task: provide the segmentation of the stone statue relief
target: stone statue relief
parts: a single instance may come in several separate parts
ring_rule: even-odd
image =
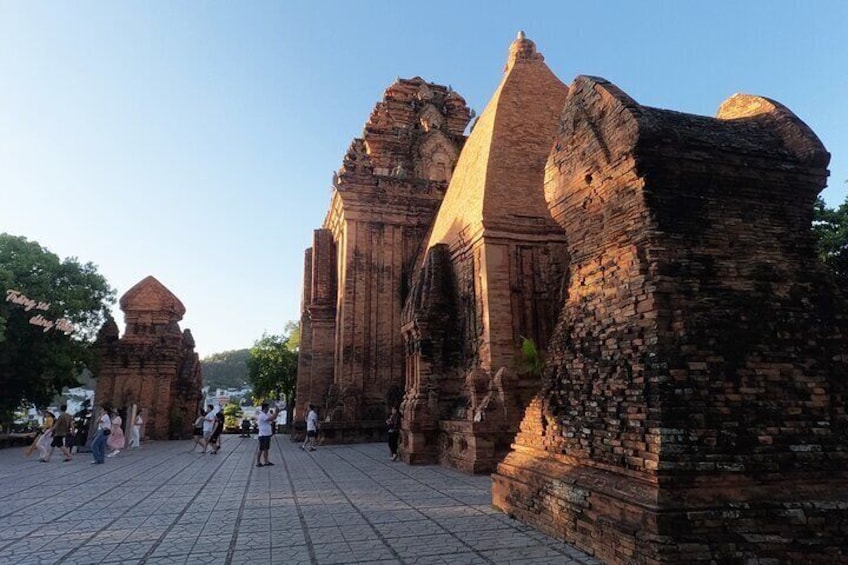
[[[419,151],[420,159],[418,165],[419,169],[417,177],[429,179],[428,180],[449,182],[454,165],[458,157],[457,149],[451,141],[439,130],[431,130],[421,145]]]

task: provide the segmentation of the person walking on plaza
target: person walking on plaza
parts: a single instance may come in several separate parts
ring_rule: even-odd
[[[139,409],[137,413],[136,417],[131,430],[130,440],[128,446],[130,448],[136,448],[140,447],[140,435],[142,426],[144,422],[141,409]]]
[[[53,413],[45,410],[42,428],[43,432],[39,438],[37,439],[36,446],[39,452],[39,462],[46,462],[49,455],[49,450],[51,446],[53,433],[52,429],[55,422],[55,417]]]
[[[215,415],[212,434],[210,438],[210,444],[212,448],[211,454],[216,454],[220,448],[220,437],[223,432],[225,420],[223,410],[219,409]]]
[[[266,402],[262,402],[260,411],[256,415],[258,426],[259,449],[257,453],[256,467],[270,466],[275,465],[269,459],[270,440],[272,435],[272,423],[276,417],[276,412],[269,412],[269,404]],[[262,461],[264,458],[264,465]]]
[[[98,419],[97,430],[91,445],[91,450],[93,458],[92,464],[103,464],[105,461],[105,454],[107,438],[111,433],[112,423],[111,425],[110,410],[109,405],[103,405],[101,409],[101,413]]]
[[[396,406],[392,406],[390,417],[386,420],[388,444],[390,451],[392,461],[397,460],[398,454],[398,448],[400,429],[400,414]]]
[[[119,454],[121,450],[125,447],[126,439],[122,427],[122,419],[117,410],[113,410],[111,416],[111,432],[107,440],[107,446],[112,450],[106,457],[113,457]]]
[[[208,404],[206,412],[204,413],[203,428],[203,449],[202,454],[206,454],[208,446],[210,445],[211,438],[214,426],[216,415],[214,407],[212,404]]]
[[[306,438],[300,449],[314,451],[316,450],[315,443],[317,437],[318,425],[318,416],[314,405],[309,404],[309,410],[306,419],[307,429]]]
[[[203,447],[203,426],[205,418],[205,412],[201,409],[199,412],[199,414],[194,423],[193,429],[193,433],[194,443],[190,451],[193,453],[198,446]]]
[[[64,456],[63,462],[68,462],[72,460],[70,449],[67,445],[66,440],[70,434],[73,423],[73,419],[71,415],[67,413],[67,405],[63,403],[60,407],[60,413],[52,427],[52,439],[50,449],[44,461],[48,463],[56,447],[59,447]]]

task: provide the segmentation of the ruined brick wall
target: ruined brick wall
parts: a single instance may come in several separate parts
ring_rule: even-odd
[[[171,384],[170,396],[171,400],[171,408],[169,412],[170,426],[172,436],[187,438],[192,434],[193,423],[197,416],[198,407],[202,405],[203,400],[202,389],[202,376],[199,355],[194,351],[195,342],[190,330],[186,328],[181,335],[180,347],[177,353],[176,375]]]
[[[786,109],[763,98],[738,96],[725,103],[717,120],[642,107],[606,81],[582,77],[573,84],[562,118],[560,136],[550,159],[546,192],[553,214],[567,232],[570,256],[567,293],[541,394],[530,404],[514,449],[493,476],[495,504],[614,563],[726,562],[754,558],[824,562],[844,558],[848,493],[845,470],[844,355],[845,305],[817,263],[810,234],[812,204],[826,177],[827,154],[810,130]]]

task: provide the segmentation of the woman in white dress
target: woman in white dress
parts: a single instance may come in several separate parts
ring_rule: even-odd
[[[131,431],[130,439],[128,447],[132,448],[136,448],[140,447],[140,434],[141,428],[144,422],[140,408],[137,414],[133,425]]]
[[[43,462],[47,462],[52,441],[52,426],[55,421],[55,417],[51,411],[45,411],[44,415],[43,432],[37,440],[36,446],[39,452],[39,461]]]

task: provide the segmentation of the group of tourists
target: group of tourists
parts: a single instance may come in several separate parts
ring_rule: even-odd
[[[263,402],[256,417],[259,431],[259,447],[256,457],[256,467],[274,465],[269,460],[269,454],[270,440],[273,432],[272,424],[277,418],[280,410],[270,411],[268,402]],[[305,451],[316,451],[319,423],[317,409],[314,404],[309,404],[306,419],[306,437],[300,448]],[[400,427],[399,428],[400,416],[397,408],[393,407],[387,422],[389,443],[392,461],[397,460],[397,451]]]
[[[256,415],[256,419],[258,424],[258,437],[259,445],[256,457],[256,467],[274,466],[274,463],[269,460],[270,441],[273,434],[273,425],[280,414],[280,409],[270,410],[270,406],[268,402],[263,402],[259,410]],[[317,438],[318,422],[318,418],[316,409],[314,405],[310,404],[308,413],[306,418],[307,428],[306,438],[304,442],[300,447],[304,450],[316,451],[315,442]]]
[[[194,423],[193,430],[194,443],[190,451],[192,452],[198,447],[202,448],[201,454],[209,452],[212,454],[217,454],[221,447],[221,435],[224,430],[225,417],[222,409],[216,409],[212,404],[208,404],[205,410],[201,410]]]
[[[91,444],[91,450],[93,458],[92,464],[103,464],[106,457],[116,457],[127,445],[123,429],[123,421],[118,411],[104,404],[98,417],[96,432]],[[140,448],[140,434],[144,419],[141,411],[139,411],[131,428],[131,433],[128,448]],[[111,451],[106,453],[107,448]]]
[[[73,460],[72,449],[76,432],[80,432],[74,428],[74,419],[67,411],[67,404],[61,404],[58,417],[48,410],[44,412],[41,432],[24,453],[29,457],[36,449],[39,453],[39,462],[49,463],[57,447],[60,449],[65,463]],[[97,421],[97,428],[91,444],[93,459],[92,464],[103,463],[106,457],[114,457],[124,448],[127,442],[123,432],[122,419],[116,410],[107,405],[103,405]],[[129,447],[139,447],[141,427],[145,421],[140,410],[131,429]],[[106,454],[107,447],[110,451]]]
[[[274,464],[268,462],[268,446],[270,442],[271,430],[269,423],[263,434],[263,421],[273,421],[276,416],[273,412],[268,413],[268,403],[263,403],[257,417],[259,421],[259,436],[260,446],[257,455],[257,467]],[[400,434],[400,412],[396,406],[392,406],[388,417],[386,421],[388,446],[390,451],[390,459],[394,461],[398,460],[398,449]],[[306,437],[300,448],[305,451],[315,451],[319,425],[318,413],[315,405],[309,403],[306,419]],[[264,455],[264,465],[260,459]]]
[[[119,412],[104,403],[97,418],[96,432],[91,443],[92,464],[103,464],[106,458],[116,456],[126,447],[140,447],[140,434],[144,421],[142,411],[138,412],[131,428],[128,445],[123,430],[123,422]],[[67,412],[67,406],[62,404],[57,418],[52,412],[45,412],[43,430],[28,450],[27,456],[37,449],[40,455],[39,461],[49,462],[57,446],[61,450],[65,462],[72,461],[71,442],[73,435],[73,418]],[[217,454],[220,449],[225,420],[223,410],[208,403],[205,410],[201,410],[194,424],[194,442],[191,451],[199,447],[202,454]],[[263,402],[256,414],[259,444],[256,456],[256,467],[274,466],[269,458],[270,442],[273,433],[273,426],[280,414],[280,409],[271,410],[269,403]],[[394,405],[386,421],[388,444],[391,461],[397,461],[400,430],[400,413]],[[305,451],[315,451],[319,425],[317,409],[313,404],[309,404],[306,420],[306,437],[300,448]]]
[[[57,446],[63,454],[63,461],[67,462],[72,460],[71,450],[73,438],[73,417],[67,413],[67,405],[64,404],[60,406],[59,416],[57,417],[49,410],[44,412],[43,417],[42,431],[35,439],[32,444],[25,452],[27,456],[31,455],[36,449],[39,453],[39,461],[46,463],[50,460]]]

